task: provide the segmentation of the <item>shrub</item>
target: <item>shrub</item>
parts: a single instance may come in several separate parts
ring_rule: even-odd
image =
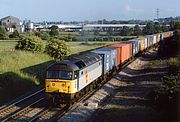
[[[21,37],[23,38],[19,41],[18,42],[17,46],[16,44],[16,49],[24,50],[34,52],[43,52],[44,50],[44,44],[41,38],[40,38],[36,36],[24,36],[26,37]]]
[[[56,39],[51,39],[50,41],[49,39],[47,46],[46,44],[45,52],[55,59],[56,60],[61,60],[65,58],[63,57],[66,57],[70,52],[69,48],[64,41]]]
[[[51,29],[49,33],[51,36],[55,36],[59,35],[59,33],[58,26],[53,25],[50,29]]]
[[[6,39],[7,38],[7,34],[5,28],[0,26],[0,39]]]
[[[19,33],[16,29],[12,34],[9,35],[9,38],[18,38],[19,37]]]
[[[50,39],[50,35],[46,32],[35,32],[35,35],[39,37],[43,40],[49,40]]]
[[[175,75],[179,73],[180,73],[180,57],[173,57],[169,59],[168,62],[169,70],[169,74]]]

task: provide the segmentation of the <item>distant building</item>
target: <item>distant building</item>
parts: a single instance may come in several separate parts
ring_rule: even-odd
[[[0,20],[0,25],[5,27],[5,29],[9,32],[14,32],[14,30],[16,30],[20,32],[21,30],[20,20],[17,18],[12,16],[9,16],[5,17],[1,19]]]
[[[133,28],[137,25],[139,24],[87,24],[83,26],[83,30],[88,31],[98,30],[103,31],[109,31],[107,30],[117,31],[122,30],[123,27],[126,26],[130,28]],[[146,25],[139,25],[139,26],[142,30]]]
[[[35,29],[34,23],[29,20],[27,20],[23,21],[24,30],[27,32],[27,31],[30,32],[34,31]]]

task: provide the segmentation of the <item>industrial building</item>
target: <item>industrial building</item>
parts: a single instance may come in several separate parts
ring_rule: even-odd
[[[11,16],[6,16],[8,17],[5,17],[1,19],[0,20],[0,25],[5,27],[6,31],[10,32],[14,32],[14,30],[16,30],[20,32],[21,28],[20,30],[21,26],[20,24],[21,24],[19,19],[15,17]]]
[[[83,31],[81,30],[86,31],[95,31],[93,30],[106,31],[110,30],[115,31],[119,31],[125,26],[130,27],[128,28],[133,28],[138,24],[92,24],[78,25],[74,25],[58,24],[53,24],[57,26],[58,26],[59,30],[62,31]],[[42,31],[46,30],[52,26],[54,25],[52,24],[50,25],[45,25],[47,26],[40,25],[39,24],[36,28],[36,30]],[[139,25],[139,26],[142,30],[146,25]]]
[[[21,21],[19,18],[11,16],[6,16],[8,17],[3,17],[5,18],[0,19],[0,26],[4,26],[7,32],[14,32],[16,29],[18,32],[33,31],[35,30],[34,23],[29,20],[27,20]]]
[[[87,24],[83,26],[83,30],[88,31],[96,30],[103,31],[109,31],[107,30],[117,31],[121,30],[124,26],[131,28],[133,28],[138,24]],[[139,26],[142,30],[146,25],[139,25]]]

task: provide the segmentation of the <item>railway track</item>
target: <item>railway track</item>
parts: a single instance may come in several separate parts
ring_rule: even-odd
[[[57,120],[59,115],[60,115],[66,111],[68,111],[66,110],[70,107],[66,105],[63,107],[59,108],[49,107],[44,109],[40,112],[38,113],[28,120],[28,122],[44,121],[49,121],[47,122],[51,121],[52,121],[52,122]]]
[[[5,121],[9,119],[7,118],[15,117],[13,116],[17,115],[23,111],[25,111],[25,107],[27,110],[28,106],[32,106],[34,102],[35,103],[36,103],[41,100],[44,99],[44,89],[41,89],[29,95],[25,96],[24,97],[13,102],[5,105],[0,108],[0,121]]]

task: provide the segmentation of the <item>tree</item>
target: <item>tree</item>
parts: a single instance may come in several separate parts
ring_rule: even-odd
[[[0,39],[5,39],[7,36],[5,28],[0,26]]]
[[[155,22],[154,25],[154,33],[160,33],[161,32],[161,28],[159,22]]]
[[[172,48],[173,48],[174,52],[177,53],[175,52],[179,53],[179,57],[180,55],[180,29],[176,29],[174,32],[174,36],[172,37],[174,42],[174,47],[169,47]],[[176,25],[175,28],[177,28]],[[178,24],[177,26],[179,26]]]
[[[128,28],[130,27],[124,26],[122,30],[121,31],[121,35],[124,36],[130,36],[132,33],[132,29]]]
[[[113,36],[114,34],[114,32],[112,28],[109,28],[107,32],[108,37],[109,36]]]
[[[22,38],[18,43],[16,46],[16,49],[24,50],[28,51],[37,52],[43,52],[44,50],[44,44],[41,38],[40,38],[36,36],[24,36],[26,37],[22,37]]]
[[[100,30],[94,30],[94,35],[98,36],[100,34],[99,31]]]
[[[180,29],[180,20],[176,21],[175,22],[174,29]]]
[[[41,37],[42,40],[49,40],[50,39],[50,35],[46,32],[42,32]]]
[[[56,39],[52,39],[50,40],[49,41],[47,45],[46,44],[45,52],[48,54],[56,60],[61,60],[65,58],[63,57],[65,57],[70,53],[70,49],[69,48],[67,44],[66,46],[66,43],[64,41]]]
[[[163,24],[161,28],[162,32],[167,32],[168,31],[168,27],[167,26]]]
[[[10,38],[18,38],[19,37],[19,33],[16,29],[12,34],[9,35]]]
[[[180,20],[175,20],[170,22],[170,26],[172,30],[179,29],[180,29]]]
[[[59,34],[59,32],[58,28],[59,30],[58,26],[53,25],[50,29],[51,29],[49,33],[51,36],[55,36]]]
[[[75,37],[72,37],[72,41],[75,42],[73,41],[77,41],[79,40]]]
[[[35,32],[35,35],[39,37],[43,40],[49,40],[50,36],[47,32]]]
[[[155,30],[154,29],[154,23],[152,22],[148,22],[146,26],[143,30],[143,33],[146,35],[154,34]]]
[[[140,29],[139,25],[136,25],[134,28],[134,36],[138,36],[142,34],[142,30]]]
[[[167,37],[167,41],[161,41],[159,48],[159,50],[158,50],[160,55],[163,56],[176,56],[178,53],[180,56],[180,30],[178,29],[174,31],[174,35],[172,37],[168,38]]]

